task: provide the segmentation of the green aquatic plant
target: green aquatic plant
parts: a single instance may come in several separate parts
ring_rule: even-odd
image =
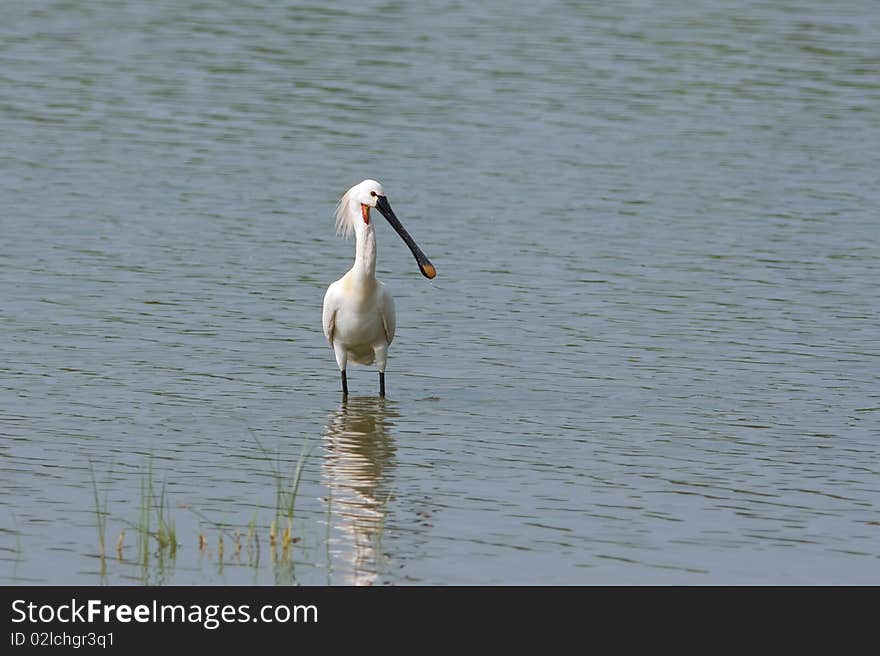
[[[11,580],[15,582],[18,578],[18,569],[19,565],[23,559],[24,553],[21,541],[21,533],[15,513],[11,513],[12,521],[12,529],[0,528],[0,533],[8,533],[14,536],[15,540],[15,546],[9,549],[14,555],[12,570]]]
[[[306,461],[311,454],[308,441],[304,442],[292,475],[288,477],[283,474],[280,460],[277,456],[273,458],[260,442],[254,434],[254,441],[270,465],[275,484],[276,492],[274,519],[270,526],[270,548],[274,552],[280,538],[282,552],[300,539],[293,537],[293,523],[299,486],[301,481],[302,473]],[[286,528],[281,530],[281,536],[277,534],[283,519],[286,519]]]
[[[94,510],[98,540],[99,556],[101,560],[103,570],[105,557],[106,543],[106,522],[108,514],[107,507],[107,493],[104,494],[103,505],[99,494],[97,480],[93,463],[89,460],[89,467],[94,499]]]
[[[110,521],[118,521],[123,524],[116,540],[116,559],[119,564],[136,565],[140,571],[139,578],[143,584],[160,585],[171,575],[180,543],[167,480],[163,477],[159,484],[152,456],[147,456],[141,470],[136,518],[132,521],[112,516],[108,508],[108,494],[99,482],[94,465],[89,461],[102,581],[106,573],[107,533]],[[273,515],[268,529],[272,567],[277,584],[293,585],[296,581],[293,547],[303,539],[295,533],[299,491],[303,479],[305,467],[314,447],[307,440],[303,443],[297,459],[288,465],[276,454],[270,455],[255,437],[257,445],[265,456],[270,469],[275,492],[274,507],[267,508]],[[213,520],[197,509],[187,505],[180,505],[199,518],[198,547],[200,554],[214,560],[221,573],[226,566],[242,565],[253,569],[255,578],[262,562],[261,539],[265,526],[260,520],[260,508],[255,509],[249,522],[245,525],[224,523]],[[124,557],[126,532],[132,537],[135,545],[129,552],[128,558]],[[329,576],[330,562],[329,543],[331,529],[329,501],[328,505],[327,554]],[[211,534],[216,535],[216,543],[209,539]]]
[[[178,547],[175,521],[170,512],[167,502],[165,481],[163,483],[162,489],[158,498],[153,500],[153,506],[155,511],[157,528],[155,535],[160,551],[167,549],[169,554],[173,557],[176,553]]]
[[[260,554],[259,532],[256,530],[257,516],[257,511],[255,511],[253,516],[247,527],[246,543],[246,547],[248,558],[248,564],[255,568],[259,568]]]
[[[140,487],[140,498],[138,522],[136,527],[138,532],[138,562],[145,566],[148,564],[150,551],[149,547],[150,543],[152,511],[151,507],[152,489],[152,456],[148,461],[148,467],[147,474],[141,478]]]
[[[311,451],[306,450],[308,445],[306,441],[303,446],[294,471],[292,479],[288,482],[286,486],[282,486],[280,475],[277,477],[276,518],[279,516],[279,510],[283,514],[287,521],[287,526],[282,537],[282,547],[285,548],[290,545],[294,514],[297,496],[304,464]]]

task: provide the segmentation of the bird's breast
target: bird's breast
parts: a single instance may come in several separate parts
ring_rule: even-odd
[[[372,284],[366,284],[354,276],[345,276],[342,282],[342,291],[336,315],[335,324],[337,337],[342,343],[351,346],[374,344],[384,339],[384,326],[381,313],[379,286],[374,279]]]

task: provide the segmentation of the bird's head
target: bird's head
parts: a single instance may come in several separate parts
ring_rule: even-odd
[[[354,233],[360,238],[361,231],[371,223],[370,210],[374,208],[378,209],[408,246],[413,254],[423,275],[431,280],[437,273],[434,267],[399,221],[391,208],[381,184],[375,180],[367,179],[349,189],[341,198],[336,208],[336,224],[337,232],[346,237]]]
[[[385,198],[385,193],[380,183],[374,180],[366,179],[351,189],[355,191],[355,196],[360,204],[365,205],[371,208],[376,207],[380,198]]]
[[[336,208],[336,222],[337,232],[343,236],[347,237],[354,233],[363,225],[370,225],[370,209],[376,207],[380,198],[385,198],[385,194],[380,183],[374,180],[367,179],[349,189],[341,198]]]

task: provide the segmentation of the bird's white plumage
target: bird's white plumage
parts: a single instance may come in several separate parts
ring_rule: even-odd
[[[375,280],[373,285],[366,284],[350,271],[344,276],[330,285],[325,295],[322,316],[324,333],[337,355],[341,370],[347,361],[367,365],[373,364],[379,351],[384,352],[393,340],[396,328],[396,318],[393,298],[383,283]],[[380,371],[384,371],[384,361],[377,363]]]
[[[344,371],[349,361],[366,365],[375,364],[380,372],[384,372],[388,347],[393,340],[396,328],[396,319],[393,299],[384,284],[375,279],[376,244],[374,227],[368,209],[375,207],[377,197],[385,195],[380,184],[372,180],[366,180],[346,191],[336,207],[336,230],[343,236],[356,235],[356,253],[354,265],[344,276],[330,285],[324,297],[322,320],[324,333],[333,348],[339,368]]]

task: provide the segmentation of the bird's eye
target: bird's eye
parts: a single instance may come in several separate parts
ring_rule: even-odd
[[[376,197],[377,195],[378,194],[374,191],[372,191],[370,192],[372,197]]]

